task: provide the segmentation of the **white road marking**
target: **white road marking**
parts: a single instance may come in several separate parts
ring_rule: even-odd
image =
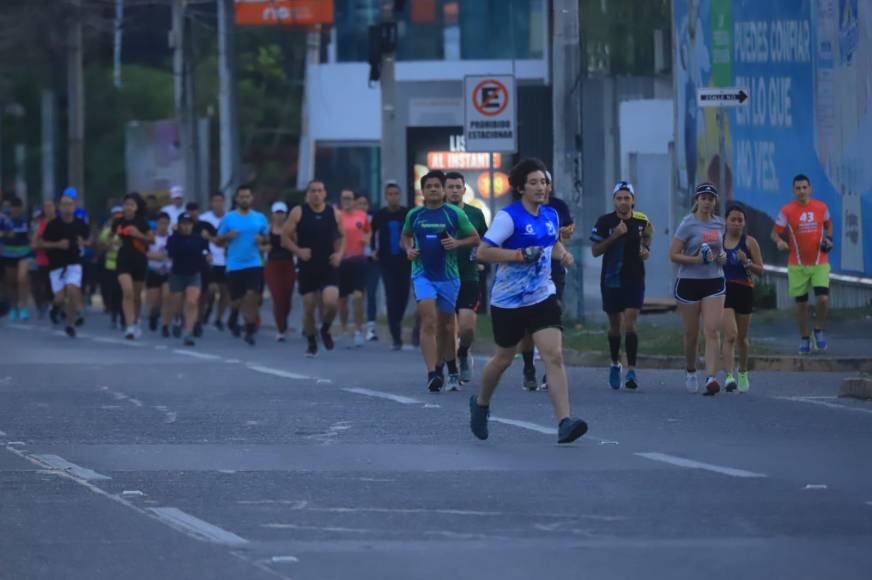
[[[174,349],[173,352],[177,354],[205,360],[221,360],[220,356],[209,354],[180,349]]]
[[[299,562],[299,559],[293,556],[287,555],[289,556],[273,556],[269,561],[273,563],[295,563]]]
[[[157,350],[166,350],[169,348],[165,345],[155,345],[154,349],[155,348]]]
[[[342,533],[377,533],[377,530],[360,528],[335,527],[327,526],[323,527],[315,526],[307,526],[294,524],[278,523],[269,523],[265,524],[261,524],[261,527],[273,529],[285,529],[308,530],[324,531]]]
[[[0,436],[5,436],[7,435],[5,431],[0,430]]]
[[[247,544],[247,540],[235,534],[193,516],[174,507],[159,507],[155,508],[148,508],[148,510],[170,526],[203,540],[226,545],[239,546]]]
[[[530,422],[499,417],[491,416],[490,421],[504,424],[526,429],[548,435],[557,435],[557,429],[555,428],[547,427]]]
[[[772,397],[778,400],[783,400],[803,403],[816,405],[828,408],[846,411],[858,412],[868,414],[872,414],[872,409],[856,407],[857,406],[844,405],[826,402],[825,400],[819,400],[824,397],[787,396],[781,396],[777,397]]]
[[[34,328],[32,326],[13,323],[9,323],[5,325],[5,326],[9,328],[12,328],[20,330],[31,330]]]
[[[53,468],[67,472],[79,478],[87,481],[98,480],[108,480],[112,478],[106,476],[89,469],[70,462],[57,455],[47,454],[36,454],[32,456],[39,461]]]
[[[140,497],[145,496],[145,493],[140,490],[126,490],[122,491],[122,496],[127,497]]]
[[[131,347],[143,347],[148,346],[145,344],[125,339],[117,339],[105,337],[95,337],[90,340],[101,343],[112,344],[116,344],[123,345]],[[66,333],[60,332],[61,335],[65,335]]]
[[[643,452],[634,454],[648,459],[682,467],[693,469],[700,469],[734,477],[745,478],[763,478],[768,476],[764,474],[739,469],[700,462],[666,454],[657,452]]]
[[[826,484],[806,484],[803,489],[806,490],[824,490],[828,489],[828,485]]]
[[[237,364],[241,362],[239,359],[232,358],[230,359],[225,359],[224,362],[230,364]]]
[[[262,373],[289,379],[302,380],[313,379],[314,377],[272,368],[253,364],[249,364],[246,368]]]
[[[420,404],[423,402],[413,398],[362,388],[343,388],[342,390],[356,394],[389,400],[402,404]]]
[[[26,443],[22,441],[11,441],[6,444],[9,446],[26,446]]]

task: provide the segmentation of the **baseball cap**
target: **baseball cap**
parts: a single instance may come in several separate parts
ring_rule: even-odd
[[[118,213],[123,213],[123,207],[119,205],[115,205],[111,207],[110,212],[111,213],[113,214]]]
[[[186,221],[189,222],[193,223],[193,218],[190,213],[187,212],[181,213],[178,218],[178,222]]]
[[[711,194],[717,197],[719,196],[718,191],[714,185],[706,182],[698,185],[695,189],[693,197],[694,199],[703,194]]]
[[[170,198],[174,199],[179,198],[183,198],[184,194],[183,189],[179,186],[173,186],[170,190]]]
[[[271,212],[281,212],[288,213],[288,206],[283,201],[277,201],[272,204],[271,208]]]
[[[625,190],[629,192],[635,198],[635,193],[633,185],[628,181],[620,181],[616,183],[616,184],[613,190],[613,196],[620,191]]]
[[[546,170],[545,173],[547,183],[549,183],[549,184],[553,182],[552,177],[552,176],[548,170]]]
[[[77,190],[76,188],[71,186],[66,188],[63,193],[62,196],[68,197],[72,199],[77,199],[78,193],[77,195]]]

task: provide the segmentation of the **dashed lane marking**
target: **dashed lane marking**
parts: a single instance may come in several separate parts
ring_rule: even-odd
[[[284,378],[299,380],[304,380],[315,379],[316,377],[286,371],[265,366],[248,364],[246,367],[254,371]]]
[[[172,351],[176,354],[178,354],[204,360],[222,360],[220,356],[211,354],[203,353],[180,349],[175,349]]]
[[[402,404],[422,404],[422,401],[409,397],[402,396],[364,388],[343,388],[344,391],[356,394],[389,400]]]
[[[71,474],[83,480],[89,481],[100,480],[108,480],[112,478],[92,470],[78,465],[68,461],[58,455],[46,454],[34,454],[33,457],[51,468],[63,471]]]
[[[872,414],[872,409],[826,402],[826,400],[822,400],[818,397],[790,396],[779,396],[774,399],[810,404],[837,410],[856,412],[867,414]]]
[[[729,476],[741,478],[763,478],[768,477],[764,474],[758,473],[730,467],[726,467],[692,460],[657,452],[642,452],[634,454],[647,459],[661,462],[680,467],[709,471]]]
[[[174,507],[147,508],[147,510],[154,514],[162,521],[172,527],[205,541],[232,546],[240,546],[248,544],[248,540],[228,531],[207,522]]]

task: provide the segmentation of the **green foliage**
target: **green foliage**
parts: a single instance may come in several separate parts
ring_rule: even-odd
[[[671,0],[581,0],[582,26],[582,41],[587,73],[593,75],[654,75],[654,30],[663,30],[668,39],[671,34]]]

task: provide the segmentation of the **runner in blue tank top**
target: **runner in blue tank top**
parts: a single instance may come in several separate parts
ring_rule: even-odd
[[[753,306],[753,283],[752,274],[761,275],[763,271],[763,264],[760,246],[754,238],[744,233],[746,220],[745,212],[741,206],[735,205],[727,208],[725,233],[722,246],[726,255],[726,261],[723,267],[726,283],[726,294],[724,316],[724,324],[723,365],[726,373],[725,390],[731,392],[737,389],[741,392],[749,391],[748,362],[749,341],[748,334]],[[739,357],[738,373],[734,374],[735,370],[734,356],[737,344]]]

